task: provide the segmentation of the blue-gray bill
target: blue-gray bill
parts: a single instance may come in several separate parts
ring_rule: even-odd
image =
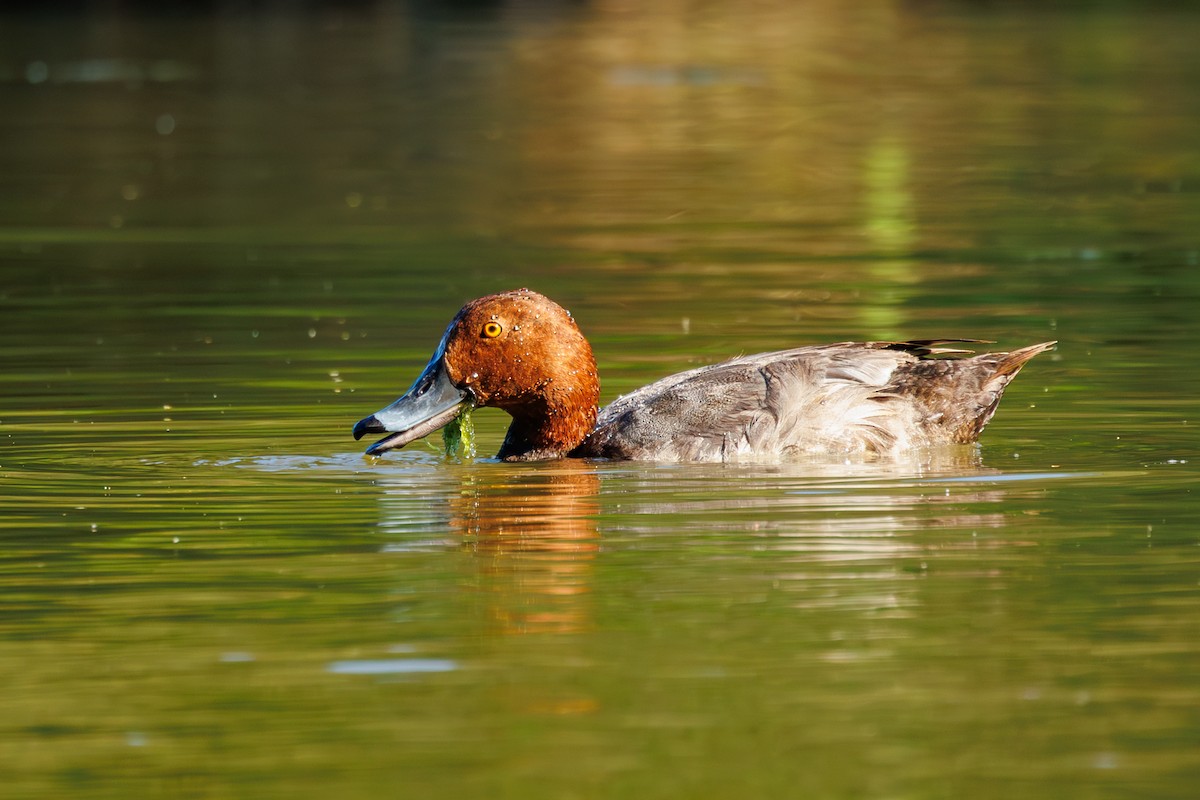
[[[384,433],[389,434],[366,449],[368,455],[378,455],[388,450],[402,447],[443,427],[454,419],[464,405],[470,402],[470,394],[452,383],[445,370],[440,346],[433,358],[406,393],[387,407],[361,420],[354,426],[353,434],[356,441],[369,433]]]

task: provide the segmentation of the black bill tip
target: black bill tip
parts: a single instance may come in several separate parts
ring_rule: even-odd
[[[361,439],[365,434],[374,434],[387,432],[383,425],[374,414],[373,414],[356,423],[353,429],[353,436],[356,441]]]

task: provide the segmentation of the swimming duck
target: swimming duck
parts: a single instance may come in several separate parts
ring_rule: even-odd
[[[365,451],[373,456],[405,445],[447,425],[467,404],[505,409],[513,418],[497,458],[518,461],[571,457],[666,461],[778,461],[806,454],[889,454],[932,445],[974,442],[993,415],[1006,386],[1028,360],[1056,344],[1048,341],[1009,352],[978,354],[941,345],[981,341],[960,339],[826,344],[745,356],[669,376],[624,396],[598,411],[599,380],[592,350],[569,312],[547,297],[525,288],[482,297],[466,304],[452,319],[425,368],[402,398],[354,425],[353,436],[386,433]]]

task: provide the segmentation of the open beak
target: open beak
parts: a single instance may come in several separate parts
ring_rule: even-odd
[[[405,394],[387,407],[361,420],[354,426],[353,434],[356,441],[369,433],[387,433],[388,435],[371,445],[365,452],[370,455],[378,455],[388,450],[401,447],[443,427],[455,418],[463,406],[470,402],[470,393],[454,386],[447,374],[443,362],[444,338],[429,363]]]

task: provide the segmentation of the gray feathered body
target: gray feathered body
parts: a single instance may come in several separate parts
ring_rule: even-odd
[[[673,462],[684,461],[786,460],[807,454],[890,454],[919,447],[975,441],[992,416],[1008,382],[1031,357],[1054,346],[1052,341],[1010,352],[958,357],[965,352],[937,346],[966,339],[906,342],[837,343],[745,356],[670,376],[615,400],[601,411],[594,430],[572,455]]]

